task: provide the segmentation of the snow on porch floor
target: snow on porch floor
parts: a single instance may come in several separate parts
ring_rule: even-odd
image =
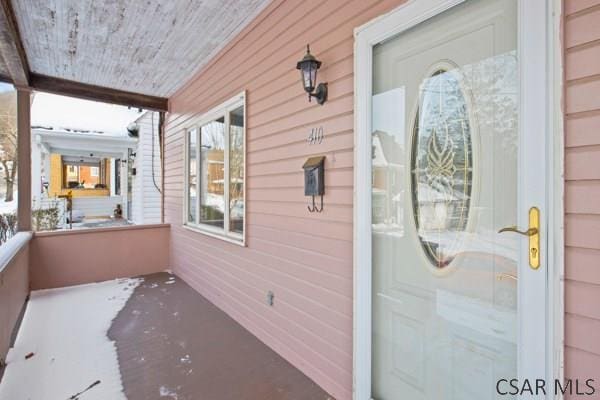
[[[284,400],[326,400],[331,398],[312,381],[180,279],[168,273],[158,273],[137,279],[121,280],[32,293],[14,348],[9,352],[7,368],[0,384],[0,399],[66,400],[99,380],[101,381],[75,399],[82,400],[154,400]],[[32,351],[33,357],[25,358]]]
[[[47,400],[66,400],[81,392],[98,381],[82,398],[88,400],[125,399],[119,371],[116,345],[105,335],[114,319],[142,280],[138,279],[124,279],[114,281],[57,289],[36,291],[32,292],[14,345],[7,355],[7,366],[0,385],[0,399]]]

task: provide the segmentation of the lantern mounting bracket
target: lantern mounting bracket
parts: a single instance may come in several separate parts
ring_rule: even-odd
[[[320,83],[316,88],[314,93],[309,93],[309,103],[311,99],[313,97],[314,97],[319,105],[323,105],[327,99],[328,85],[327,83]]]

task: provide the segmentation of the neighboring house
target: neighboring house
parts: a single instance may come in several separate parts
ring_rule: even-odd
[[[161,166],[160,147],[157,133],[159,122],[159,113],[148,111],[141,116],[135,121],[139,126],[138,141],[134,151],[135,155],[133,163],[132,180],[132,186],[130,208],[129,212],[131,216],[132,221],[137,224],[147,224],[160,223],[161,219],[161,195],[160,191],[162,178],[161,175]]]
[[[54,201],[64,202],[64,197],[71,193],[73,200],[73,221],[85,219],[107,219],[113,217],[115,208],[120,204],[124,218],[136,224],[160,220],[160,196],[152,182],[152,131],[149,117],[152,113],[146,113],[136,121],[137,125],[138,139],[124,129],[124,133],[118,134],[39,127],[32,128],[32,200],[35,208]],[[154,151],[156,183],[160,186],[160,161],[158,145],[155,143]]]

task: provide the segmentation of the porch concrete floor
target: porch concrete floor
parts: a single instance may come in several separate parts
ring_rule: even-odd
[[[21,396],[25,393],[30,400],[50,400],[48,392],[54,392],[52,400],[70,386],[66,393],[74,393],[98,379],[97,384],[74,398],[106,400],[126,397],[133,400],[333,400],[316,384],[218,308],[176,276],[168,273],[156,273],[139,279],[111,281],[96,285],[77,286],[53,291],[34,293],[36,303],[25,317],[4,380],[0,384],[0,398]],[[109,303],[117,302],[123,299],[110,317]],[[67,331],[55,328],[66,324]],[[122,393],[118,381],[119,371],[122,384]],[[88,341],[88,337],[97,337],[96,341]],[[24,357],[31,350],[36,352]]]

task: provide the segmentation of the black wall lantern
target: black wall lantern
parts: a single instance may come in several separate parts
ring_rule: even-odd
[[[307,52],[301,61],[297,62],[297,69],[301,71],[301,77],[304,89],[308,93],[309,101],[310,102],[312,97],[316,98],[318,104],[322,105],[327,99],[327,83],[321,83],[315,88],[317,77],[317,72],[322,63],[313,56],[310,52],[309,44],[307,47]]]

